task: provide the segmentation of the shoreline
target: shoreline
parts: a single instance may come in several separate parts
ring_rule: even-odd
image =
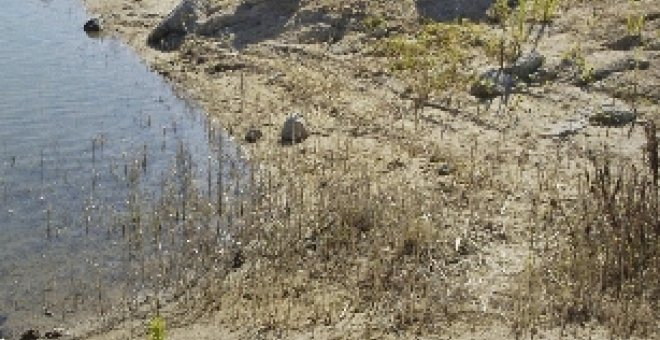
[[[511,333],[509,319],[516,317],[510,296],[530,256],[527,232],[533,223],[532,202],[537,199],[550,207],[550,200],[529,188],[542,187],[540,169],[556,169],[552,180],[577,187],[576,174],[589,164],[590,151],[606,144],[616,156],[634,163],[645,141],[643,129],[633,129],[630,137],[619,131],[610,132],[587,124],[569,144],[543,135],[558,123],[571,122],[576,111],[611,100],[609,92],[587,92],[558,83],[528,89],[507,113],[496,112],[497,100],[488,106],[460,93],[451,111],[439,100],[427,104],[420,124],[404,81],[388,73],[386,65],[367,53],[336,54],[328,43],[292,43],[290,35],[300,33],[293,28],[236,51],[229,42],[209,37],[189,37],[179,50],[161,53],[145,45],[150,30],[174,7],[177,1],[83,0],[87,10],[105,20],[107,29],[136,52],[151,69],[165,77],[177,91],[184,93],[230,133],[249,158],[261,168],[260,183],[269,183],[268,202],[262,209],[290,207],[288,201],[300,199],[299,222],[283,211],[264,219],[264,210],[253,213],[263,220],[263,231],[246,231],[246,262],[249,268],[235,271],[229,276],[264,295],[283,295],[268,301],[263,315],[256,302],[225,282],[214,283],[227,290],[211,292],[245,306],[228,307],[228,312],[212,311],[225,303],[214,301],[202,320],[193,317],[168,333],[173,339],[252,338],[259,336],[303,338],[315,335],[320,338],[373,336],[382,337],[411,337],[418,332],[431,336],[437,330],[421,321],[390,320],[386,308],[393,308],[389,299],[379,295],[372,298],[372,308],[363,306],[364,301],[348,296],[370,275],[374,275],[373,291],[385,281],[374,279],[381,271],[406,273],[418,269],[407,257],[429,256],[423,266],[441,264],[448,281],[407,277],[401,280],[432,290],[447,290],[432,297],[451,301],[445,331],[456,337],[509,338]],[[345,268],[331,261],[332,269],[325,274],[263,255],[269,251],[248,237],[284,235],[279,243],[315,239],[313,250],[333,237],[356,237],[351,230],[322,238],[324,230],[306,226],[319,224],[324,210],[339,211],[340,225],[353,223],[364,227],[358,239],[331,247],[350,264]],[[561,31],[582,29],[570,21],[584,13],[576,8],[556,24],[540,47],[550,63],[558,64],[562,54],[571,47],[570,35]],[[288,115],[300,110],[310,127],[310,138],[299,144],[284,147],[279,143],[280,129]],[[584,39],[586,54],[598,61],[620,58],[624,53],[601,52],[598,44]],[[371,250],[359,239],[379,228],[363,210],[383,218],[383,231],[371,243],[384,249]],[[310,255],[288,254],[280,244],[274,254],[311,266],[327,263]],[[378,39],[349,33],[340,44],[354,44],[368,50]],[[258,128],[264,135],[255,145],[244,142],[244,135],[250,128]],[[658,119],[656,103],[645,103],[638,109],[650,120]],[[652,72],[647,75],[651,85],[657,75],[657,52],[648,52]],[[278,313],[287,313],[314,321],[279,320]],[[103,340],[122,337],[121,329],[92,338]],[[414,300],[402,308],[417,311],[426,299]],[[404,329],[400,334],[386,329],[391,322]],[[372,266],[386,259],[394,270]],[[282,269],[265,271],[258,265],[263,262]],[[305,286],[292,294],[285,286]],[[141,320],[129,320],[133,328],[140,328]],[[265,288],[258,275],[275,286]],[[399,27],[415,25],[403,19]],[[556,335],[557,329],[549,329],[545,334]],[[356,329],[353,335],[346,334],[346,329]],[[414,319],[426,314],[414,312]],[[564,195],[574,195],[569,187]]]

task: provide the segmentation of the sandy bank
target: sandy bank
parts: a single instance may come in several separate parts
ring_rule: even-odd
[[[285,18],[269,16],[268,0],[253,12],[237,0],[214,1],[216,14],[236,16],[232,29],[209,36],[189,36],[178,50],[163,53],[145,45],[148,34],[177,3],[172,0],[85,0],[90,12],[101,16],[109,33],[117,35],[139,54],[149,66],[172,81],[173,85],[195,100],[234,137],[272,182],[271,194],[279,203],[300,199],[299,222],[283,213],[259,226],[293,243],[316,239],[314,250],[292,246],[289,254],[278,247],[279,261],[264,255],[259,243],[246,251],[247,262],[255,265],[230,275],[262,300],[223,282],[212,307],[190,317],[185,310],[171,313],[185,321],[169,332],[171,339],[260,338],[399,338],[403,337],[510,338],[512,324],[518,320],[513,293],[530,256],[528,231],[533,223],[532,202],[550,206],[549,192],[537,192],[550,175],[557,185],[552,193],[573,196],[581,173],[595,153],[605,149],[621,159],[636,163],[647,139],[641,126],[630,129],[607,129],[585,123],[577,129],[553,134],[556,127],[582,119],[579,113],[612,101],[614,89],[636,80],[646,100],[637,102],[641,120],[658,120],[658,51],[649,48],[638,53],[651,64],[645,73],[619,71],[590,90],[563,80],[528,87],[505,102],[497,98],[487,103],[471,97],[466,86],[445,99],[442,92],[425,102],[420,113],[415,111],[408,78],[391,72],[390,61],[370,52],[382,38],[378,33],[350,29],[337,41],[323,41],[310,32],[325,28],[314,13],[343,14],[346,9],[326,1],[302,1]],[[633,55],[633,51],[613,51],[605,46],[621,28],[616,6],[588,4],[562,8],[562,15],[540,33],[537,48],[551,65],[560,65],[563,57],[578,43],[587,61],[596,68]],[[386,14],[393,32],[411,32],[418,26],[419,6],[403,0],[395,4],[367,6],[372,16]],[[279,143],[281,125],[291,112],[301,112],[309,124],[311,136],[301,144],[286,147]],[[99,339],[121,338],[128,330],[143,327],[142,320],[132,320]],[[263,138],[255,144],[245,143],[243,136],[251,127],[263,131]],[[476,71],[494,63],[480,54],[469,60]],[[268,271],[258,266],[261,262],[281,266]],[[358,227],[336,234],[332,232],[347,224]],[[498,32],[497,25],[481,23],[488,32]],[[648,12],[660,10],[653,1],[646,1]],[[650,33],[659,26],[657,19],[646,24]],[[557,329],[548,329],[547,338],[557,337]],[[340,212],[337,216],[321,217],[327,211]],[[591,334],[595,338],[607,334],[599,330]],[[599,25],[578,19],[588,16]],[[318,254],[326,246],[331,255]],[[283,10],[273,2],[270,9]]]

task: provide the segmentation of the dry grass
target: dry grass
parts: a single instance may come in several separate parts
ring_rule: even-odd
[[[219,72],[207,77],[196,62],[178,61],[202,73],[196,84],[192,71],[175,80],[203,88],[195,94],[207,100],[206,108],[239,133],[247,124],[264,130],[264,141],[245,147],[262,169],[254,170],[248,195],[232,198],[233,178],[209,195],[189,194],[187,236],[195,242],[167,266],[189,266],[196,279],[188,281],[182,273],[163,285],[178,292],[165,311],[168,327],[184,326],[204,318],[218,329],[228,328],[248,338],[286,338],[296,333],[313,334],[335,328],[337,337],[363,338],[393,336],[400,338],[439,334],[456,319],[468,319],[472,326],[487,319],[513,328],[515,335],[535,334],[540,328],[593,321],[608,325],[614,334],[652,335],[658,308],[658,194],[650,167],[614,167],[618,156],[546,178],[534,177],[554,154],[554,144],[534,135],[538,126],[530,123],[550,111],[577,109],[550,96],[566,94],[551,86],[522,98],[528,108],[549,98],[542,110],[510,109],[513,122],[498,130],[507,117],[492,114],[494,106],[457,105],[453,114],[424,105],[427,112],[415,112],[416,104],[389,92],[374,78],[392,76],[383,69],[398,63],[413,69],[399,74],[406,85],[425,84],[428,79],[414,77],[447,63],[455,67],[439,79],[448,82],[457,71],[465,75],[485,60],[489,43],[471,39],[483,29],[494,34],[499,29],[482,23],[451,26],[450,35],[443,35],[445,24],[423,26],[407,23],[401,33],[390,37],[390,53],[382,56],[366,53],[344,60],[311,46],[289,46],[290,51],[277,54],[265,44],[235,58],[253,67],[245,67],[246,91],[239,91],[237,74]],[[272,137],[279,134],[280,113],[301,107],[314,131],[302,145],[283,147]],[[464,65],[457,62],[463,51],[451,56],[438,55],[430,66],[413,57],[419,44],[408,45],[404,38],[428,40],[424,50],[441,55],[442,48],[472,45],[483,57]],[[515,260],[530,253],[519,290],[509,291],[510,274],[495,276],[496,266],[482,265],[496,257],[492,249],[516,250],[521,242],[530,252],[503,252],[507,273],[516,272]],[[580,174],[582,178],[578,193],[568,201],[550,187]],[[210,60],[231,64],[214,41],[206,41],[207,51],[190,41],[188,46]],[[380,1],[377,8],[367,11],[367,26],[394,25]],[[421,87],[413,98],[465,91],[438,84],[431,93]],[[182,215],[180,198],[173,198],[166,209],[171,217]],[[649,136],[648,164],[657,164],[657,146]],[[490,288],[474,283],[483,277],[496,279]],[[312,10],[328,1],[304,2]],[[413,7],[409,2],[393,2],[395,7]],[[443,162],[453,170],[438,174]],[[217,197],[229,197],[218,210]],[[413,31],[426,26],[425,38]],[[367,40],[366,47],[377,46],[377,40]],[[163,225],[181,227],[166,218]],[[241,110],[231,110],[240,100]],[[492,297],[494,291],[507,297]]]
[[[647,147],[642,154],[647,161],[644,167],[623,164],[619,165],[608,154],[600,160],[595,160],[580,178],[581,186],[576,199],[562,202],[560,196],[553,197],[546,209],[538,208],[535,229],[530,234],[530,246],[538,255],[537,259],[532,258],[520,286],[521,298],[518,302],[519,315],[514,326],[518,335],[528,332],[533,334],[537,328],[552,325],[584,325],[589,323],[604,324],[615,337],[628,337],[632,335],[648,337],[658,333],[657,325],[660,296],[660,223],[658,207],[660,197],[656,180],[658,150],[654,123],[649,123],[646,128],[647,136]]]

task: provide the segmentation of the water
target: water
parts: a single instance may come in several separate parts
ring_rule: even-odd
[[[193,183],[204,183],[206,178],[216,177],[219,166],[218,152],[211,142],[222,137],[198,110],[176,96],[165,81],[152,72],[128,49],[116,40],[90,37],[81,30],[87,16],[78,0],[4,0],[0,15],[0,188],[0,337],[15,337],[22,329],[66,325],[80,313],[103,313],[100,306],[111,305],[112,295],[99,287],[118,287],[127,274],[122,264],[126,249],[117,233],[120,217],[125,216],[133,197],[139,196],[141,202],[156,202],[163,189],[163,183],[184,149],[188,159],[199,166],[191,167]],[[240,153],[225,146],[222,157],[240,163]]]

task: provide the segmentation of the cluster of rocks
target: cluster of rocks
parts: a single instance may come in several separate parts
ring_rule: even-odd
[[[302,142],[309,137],[309,132],[305,121],[301,114],[295,113],[287,118],[282,127],[280,135],[280,142],[284,145],[290,145]],[[247,143],[256,143],[261,139],[263,135],[262,131],[255,127],[251,127],[247,131],[244,138]]]

